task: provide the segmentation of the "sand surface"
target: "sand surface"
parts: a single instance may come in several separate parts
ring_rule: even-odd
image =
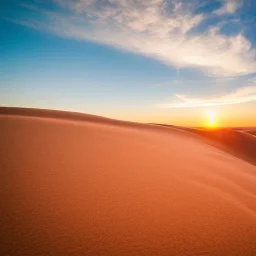
[[[195,129],[180,127],[181,129],[189,131],[195,134],[199,135],[205,139],[204,141],[207,143],[225,151],[254,165],[256,165],[256,136],[252,133],[256,130],[241,130],[234,128],[230,128],[200,129]]]
[[[1,184],[0,203],[0,255],[20,256],[99,255],[111,256],[178,255],[232,255],[251,256],[256,255],[256,167],[253,165],[206,144],[194,134],[174,128],[124,122],[94,116],[61,112],[37,110],[7,109],[1,108],[0,113],[0,180]]]

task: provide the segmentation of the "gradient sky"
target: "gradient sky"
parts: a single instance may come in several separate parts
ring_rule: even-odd
[[[190,0],[149,0],[145,1],[133,0],[54,0],[50,1],[36,0],[2,0],[0,11],[0,105],[7,106],[28,107],[67,110],[89,113],[113,118],[143,122],[157,122],[190,126],[202,126],[207,122],[204,110],[211,109],[216,110],[217,124],[221,126],[256,126],[256,0]]]

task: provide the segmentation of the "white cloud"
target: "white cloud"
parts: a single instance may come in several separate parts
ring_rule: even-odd
[[[219,15],[228,14],[232,14],[236,12],[242,4],[241,0],[222,0],[222,7],[217,10],[216,11],[215,13]]]
[[[233,92],[217,98],[205,99],[196,99],[188,97],[184,95],[175,94],[177,95],[175,96],[181,100],[182,101],[178,103],[164,104],[160,106],[163,108],[186,108],[203,107],[212,106],[229,105],[243,103],[247,102],[256,101],[256,86],[248,86],[240,88]]]
[[[217,26],[206,33],[194,35],[187,33],[207,18],[202,14],[194,15],[198,0],[185,1],[181,0],[163,1],[165,0],[150,0],[146,1],[132,0],[78,0],[74,1],[68,0],[55,0],[58,5],[67,10],[69,14],[48,12],[44,12],[48,19],[48,25],[47,29],[54,33],[64,37],[74,38],[80,40],[90,40],[153,58],[173,67],[180,68],[199,68],[210,75],[225,76],[234,76],[256,72],[256,51],[252,47],[250,42],[241,34],[231,37],[220,34]],[[226,12],[232,13],[236,11],[238,7],[238,1],[232,0],[225,0],[223,6],[219,11],[225,8]],[[45,28],[45,23],[41,25]]]

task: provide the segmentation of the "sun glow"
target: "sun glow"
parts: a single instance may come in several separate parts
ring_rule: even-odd
[[[207,109],[206,108],[205,113],[208,119],[207,126],[210,127],[215,127],[216,125],[216,110],[212,109]]]

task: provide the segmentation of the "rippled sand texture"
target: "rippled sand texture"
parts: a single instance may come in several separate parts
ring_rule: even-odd
[[[256,167],[244,161],[206,144],[195,134],[174,128],[124,122],[88,115],[40,110],[8,109],[1,108],[0,113],[0,141],[1,195],[0,255],[18,256],[99,255],[109,256],[178,255],[232,255],[251,256],[256,255]]]

